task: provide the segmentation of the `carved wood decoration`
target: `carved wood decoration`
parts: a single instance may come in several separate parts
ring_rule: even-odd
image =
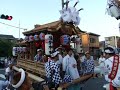
[[[115,0],[115,1],[120,7],[120,0]]]
[[[72,34],[74,27],[75,26],[71,23],[65,23],[61,21],[61,30],[63,34],[65,34],[72,35],[73,33]]]

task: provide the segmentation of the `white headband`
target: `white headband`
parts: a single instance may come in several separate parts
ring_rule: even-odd
[[[106,48],[105,53],[115,53],[113,52],[108,49],[107,50]]]
[[[55,57],[58,53],[59,55],[59,51],[54,52],[52,55],[51,53],[51,57]]]
[[[19,72],[21,72],[21,77],[19,82],[15,85],[12,84],[13,87],[16,88],[20,87],[23,83],[25,79],[25,71],[23,69],[19,69]]]

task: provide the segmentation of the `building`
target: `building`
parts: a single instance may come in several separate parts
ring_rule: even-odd
[[[120,37],[118,36],[111,36],[109,37],[105,37],[105,46],[108,46],[109,45],[117,48],[118,46],[117,42],[119,41]]]
[[[100,35],[93,33],[89,32],[91,33],[85,33],[85,32],[81,34],[82,43],[83,49],[84,52],[89,51],[90,51],[92,55],[96,55],[94,54],[98,55],[99,53],[99,37]]]
[[[99,46],[100,44],[100,49],[103,53],[105,46],[105,41],[100,41]]]
[[[10,35],[0,34],[0,40],[5,40],[13,42],[16,42],[16,38],[12,35]]]

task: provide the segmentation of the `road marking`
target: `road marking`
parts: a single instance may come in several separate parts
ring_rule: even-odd
[[[5,79],[6,79],[4,74],[0,74],[0,78]]]

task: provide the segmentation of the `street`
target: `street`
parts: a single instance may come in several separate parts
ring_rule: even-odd
[[[105,90],[103,87],[103,85],[107,83],[104,79],[105,78],[92,78],[90,79],[86,82],[85,83],[83,86],[82,90]]]
[[[5,69],[1,68],[0,69],[0,80],[4,80]]]

